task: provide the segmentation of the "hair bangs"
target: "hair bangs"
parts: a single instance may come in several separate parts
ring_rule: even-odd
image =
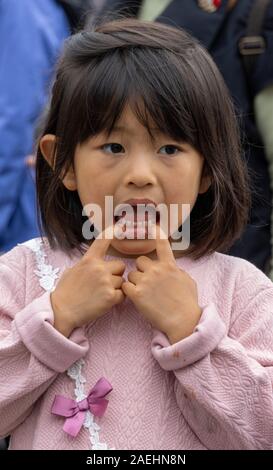
[[[138,120],[147,130],[153,138],[153,128],[158,129],[162,133],[171,137],[175,140],[187,142],[195,146],[197,129],[195,124],[196,120],[189,106],[189,100],[185,93],[189,85],[181,80],[181,71],[177,70],[176,66],[171,53],[157,49],[138,47],[134,47],[125,55],[127,75],[130,79],[129,86],[130,105]],[[178,75],[180,80],[175,81],[174,77]],[[185,82],[189,80],[185,75]],[[183,116],[182,120],[179,116]]]
[[[102,58],[95,60],[87,68],[85,76],[83,77],[82,90],[82,96],[75,104],[77,110],[80,115],[80,119],[77,123],[77,127],[80,133],[78,137],[78,142],[82,143],[87,139],[102,132],[110,134],[113,128],[120,117],[128,100],[129,89],[128,88],[128,79],[125,67],[117,51],[115,53],[107,54]]]
[[[81,89],[81,93],[75,95],[70,111],[79,116],[77,129],[78,135],[77,142],[82,142],[89,138],[102,132],[110,135],[120,117],[126,105],[129,105],[139,121],[147,130],[152,138],[154,128],[176,140],[186,142],[196,146],[196,129],[194,125],[195,119],[188,105],[188,97],[181,93],[181,88],[186,90],[188,84],[182,85],[180,71],[180,80],[175,83],[175,90],[173,76],[178,74],[174,63],[164,51],[139,47],[132,47],[125,50],[119,49],[106,54],[94,60],[88,66],[82,80],[78,85]],[[183,120],[177,118],[183,115]]]

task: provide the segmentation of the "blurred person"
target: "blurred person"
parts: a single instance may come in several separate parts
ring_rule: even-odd
[[[35,198],[35,190],[33,166],[34,162],[31,156],[33,150],[36,122],[48,98],[48,92],[55,65],[64,41],[78,26],[91,5],[90,0],[0,0],[0,139],[1,143],[0,150],[0,252],[6,251],[18,243],[33,237],[38,234]]]

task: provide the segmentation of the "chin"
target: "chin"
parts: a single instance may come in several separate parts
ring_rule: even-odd
[[[154,239],[148,240],[142,239],[132,239],[116,240],[115,238],[111,244],[112,247],[119,252],[123,254],[132,255],[138,255],[150,253],[155,250],[156,244]]]

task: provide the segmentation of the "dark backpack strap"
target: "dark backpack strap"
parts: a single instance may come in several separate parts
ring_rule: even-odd
[[[247,25],[246,36],[242,37],[239,41],[239,49],[244,65],[249,83],[258,56],[264,52],[266,48],[266,42],[263,36],[261,35],[262,31],[267,8],[271,0],[255,0],[250,12]]]

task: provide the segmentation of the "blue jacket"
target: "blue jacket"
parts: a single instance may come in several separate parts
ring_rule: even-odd
[[[37,120],[46,102],[54,69],[54,65],[64,40],[70,33],[70,25],[63,8],[54,0],[0,0],[0,252],[10,249],[17,243],[36,236],[38,232],[36,220],[34,173],[25,164],[25,157],[33,152],[33,138]]]

